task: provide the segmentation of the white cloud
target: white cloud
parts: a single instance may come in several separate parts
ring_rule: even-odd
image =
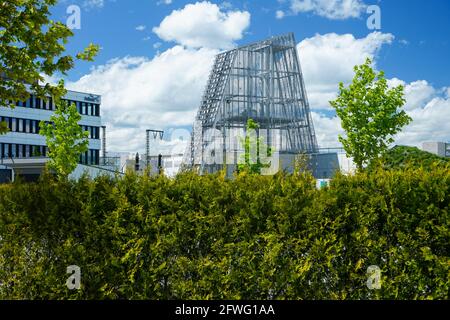
[[[361,13],[365,10],[366,6],[362,0],[290,0],[290,5],[291,11],[295,14],[306,12],[311,12],[317,15],[331,19],[337,20],[341,20],[351,18],[356,18],[360,17]]]
[[[158,27],[154,27],[153,30],[162,40],[169,41],[174,41],[187,47],[198,48],[202,47],[226,49],[234,46],[234,41],[243,38],[243,32],[250,26],[250,13],[246,11],[232,11],[222,12],[219,6],[206,1],[187,5],[182,9],[173,11],[170,15],[165,18]]]
[[[285,15],[284,11],[280,10],[277,10],[276,13],[276,18],[278,19],[282,19],[286,16]]]
[[[383,45],[391,43],[394,38],[393,34],[386,34],[378,32],[373,32],[363,38],[357,39],[353,35],[349,34],[340,35],[333,33],[322,35],[318,34],[311,38],[307,38],[300,42],[297,47],[304,76],[310,104],[313,109],[325,109],[330,108],[328,101],[333,100],[337,92],[339,82],[349,83],[353,77],[353,66],[363,64],[367,57],[374,59],[376,55]]]
[[[318,141],[320,147],[334,147],[338,145],[337,135],[343,133],[339,119],[319,113],[315,110],[329,108],[328,101],[334,99],[337,93],[338,83],[342,81],[347,85],[354,76],[353,66],[363,63],[367,57],[372,58],[376,65],[377,53],[384,44],[390,44],[394,39],[393,35],[374,32],[363,38],[357,39],[352,35],[338,35],[334,33],[316,36],[301,41],[298,46],[299,54],[305,80],[306,87],[311,106],[313,110],[312,115]],[[396,137],[396,144],[402,144],[420,146],[423,141],[450,141],[450,130],[448,130],[448,119],[450,119],[450,88],[438,89],[425,80],[413,81],[409,83],[397,78],[388,80],[389,86],[403,85],[406,101],[404,109],[413,119],[412,123],[405,127],[403,131]]]
[[[151,59],[143,57],[127,57],[113,60],[102,66],[97,67],[76,82],[68,83],[68,89],[97,93],[102,95],[103,122],[108,126],[108,140],[110,151],[143,151],[145,142],[145,130],[149,128],[162,129],[186,126],[191,126],[198,108],[217,49],[202,48],[198,49],[176,46]],[[307,91],[313,111],[312,115],[316,133],[320,147],[334,147],[339,145],[337,138],[338,134],[343,132],[338,118],[317,110],[329,108],[328,101],[334,98],[340,81],[347,83],[353,78],[353,66],[364,62],[366,57],[372,57],[376,61],[378,51],[385,44],[391,43],[394,37],[390,34],[375,32],[361,38],[356,38],[351,34],[341,35],[334,34],[318,35],[301,41],[298,45]],[[448,119],[450,119],[450,88],[437,89],[424,79],[407,83],[400,79],[394,78],[389,80],[391,87],[400,84],[405,86],[406,110],[414,120],[398,137],[396,143],[401,144],[420,145],[424,140],[440,140],[449,141]]]
[[[405,96],[406,102],[404,109],[413,120],[409,125],[404,127],[400,133],[395,138],[394,144],[401,145],[410,145],[420,147],[424,141],[450,141],[450,131],[448,128],[448,119],[450,119],[450,95],[443,90],[438,90],[423,80],[407,83],[398,79],[391,79],[389,82],[390,86],[396,86],[400,84],[405,86]],[[343,134],[339,119],[336,117],[328,117],[313,111],[312,116],[318,141],[320,147],[334,147],[340,145],[337,138],[338,134]]]
[[[157,3],[158,5],[161,4],[170,5],[172,2],[172,0],[162,0]]]
[[[182,126],[190,126],[193,122],[207,79],[215,55],[218,51],[209,49],[203,49],[195,50],[176,46],[151,59],[140,57],[127,57],[113,60],[102,66],[97,67],[77,81],[66,84],[69,89],[102,94],[102,120],[108,127],[108,139],[113,142],[110,147],[111,151],[129,151],[144,150],[145,138],[145,130],[149,128],[161,129]]]
[[[88,9],[96,8],[100,8],[104,7],[104,0],[84,0],[83,4],[83,8],[84,7]]]
[[[328,117],[319,113],[312,111],[312,118],[318,143],[320,148],[329,148],[340,147],[341,144],[338,141],[338,134],[343,134],[344,132],[341,126],[339,117]]]
[[[145,25],[140,25],[135,28],[137,31],[143,31],[147,28],[146,27]]]

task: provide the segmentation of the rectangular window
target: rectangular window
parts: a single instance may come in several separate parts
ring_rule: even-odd
[[[45,111],[47,108],[47,103],[45,99],[42,99],[42,107]]]
[[[86,103],[84,102],[80,103],[82,104],[82,115],[86,115]]]
[[[30,96],[30,98],[26,100],[25,105],[25,107],[29,108],[33,108],[33,102],[32,104],[33,100],[33,96]]]
[[[11,130],[11,125],[10,118],[8,117],[3,117],[3,121],[6,122],[8,128]]]
[[[95,150],[95,165],[99,165],[99,156],[100,150]]]
[[[36,98],[35,101],[35,108],[37,109],[41,109],[41,100],[40,98]]]
[[[4,145],[3,143],[4,149],[4,153],[3,151],[4,157],[5,158],[9,158],[10,156],[10,144],[5,143]]]
[[[31,133],[30,122],[29,118],[28,120],[27,118],[25,121],[25,132],[27,133]]]
[[[15,144],[11,144],[10,156],[13,158],[15,158],[17,154],[17,153],[16,150],[17,152],[16,146]]]
[[[30,154],[31,146],[29,145],[25,145],[25,152],[24,157],[29,158],[31,157],[31,152]]]
[[[11,126],[11,130],[12,132],[16,132],[17,130],[16,121],[17,119],[15,118],[10,119],[12,120]]]
[[[49,110],[53,110],[51,111],[55,110],[54,108],[53,101],[52,97],[49,97],[49,102],[48,100],[49,106]]]
[[[17,146],[17,156],[18,158],[22,158],[23,156],[23,145],[19,144]]]
[[[24,130],[23,119],[17,119],[18,123],[18,132],[24,132]]]

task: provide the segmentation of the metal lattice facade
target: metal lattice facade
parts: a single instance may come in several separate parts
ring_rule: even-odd
[[[267,144],[282,154],[315,153],[318,148],[296,47],[294,35],[291,33],[241,47],[217,55],[208,82],[193,128],[192,136],[183,161],[189,167],[205,168],[205,157],[210,156],[211,150],[218,150],[210,144],[220,144],[222,163],[235,163],[239,147],[236,143],[236,137],[244,137],[247,120],[252,119],[259,124],[258,135],[264,136]],[[219,169],[221,165],[211,167]],[[212,171],[210,165],[208,171]]]

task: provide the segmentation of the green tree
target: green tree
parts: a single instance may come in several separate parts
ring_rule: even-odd
[[[376,74],[371,65],[372,61],[368,58],[364,64],[354,67],[355,75],[351,84],[346,88],[343,83],[339,83],[339,93],[337,98],[330,103],[341,120],[341,124],[346,133],[346,137],[339,135],[339,140],[342,144],[348,156],[352,156],[359,171],[371,160],[376,159],[386,151],[391,143],[394,142],[393,136],[412,120],[401,108],[405,104],[404,93],[404,87],[400,85],[394,88],[389,89],[383,70]]]
[[[45,82],[45,77],[50,77],[56,74],[64,74],[74,66],[74,58],[70,55],[64,55],[65,47],[69,37],[73,36],[73,32],[64,24],[50,19],[50,7],[56,4],[58,0],[10,0],[0,2],[0,106],[14,108],[16,101],[26,101],[31,93],[43,99],[50,97],[58,98],[65,95],[64,84],[62,80],[56,85],[47,84],[39,85]],[[91,61],[98,52],[99,47],[91,43],[84,51],[76,55],[77,59]],[[7,132],[7,128],[4,123],[0,127],[0,134]]]
[[[261,170],[264,168],[270,168],[271,164],[269,163],[263,163],[261,160],[272,155],[272,148],[268,147],[264,144],[264,137],[256,137],[256,132],[259,128],[259,125],[252,119],[247,120],[246,133],[245,137],[240,139],[241,143],[244,147],[244,153],[242,156],[241,162],[238,166],[238,171],[247,171],[251,173],[261,174]],[[265,152],[267,153],[266,157],[260,152]]]
[[[40,122],[40,134],[46,137],[46,142],[49,149],[49,156],[51,159],[49,162],[49,167],[54,170],[60,179],[66,179],[71,172],[76,168],[80,154],[88,150],[88,132],[82,130],[81,126],[77,123],[81,120],[81,116],[78,112],[75,104],[69,104],[65,101],[59,101],[55,112],[50,118],[50,123]]]

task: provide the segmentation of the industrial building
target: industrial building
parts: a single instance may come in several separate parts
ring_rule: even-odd
[[[48,121],[55,110],[55,105],[51,98],[45,100],[32,95],[25,101],[17,101],[15,108],[0,107],[0,121],[6,122],[10,132],[0,136],[0,180],[4,182],[12,179],[15,174],[19,174],[27,180],[34,180],[39,176],[48,160],[48,148],[44,137],[39,134],[40,129],[39,125],[40,121]],[[80,174],[84,171],[94,171],[88,166],[98,166],[100,162],[100,152],[102,144],[100,138],[102,125],[100,113],[101,97],[97,95],[72,91],[68,91],[62,99],[76,105],[78,111],[81,115],[80,127],[89,132],[89,142],[88,151],[80,156],[80,165],[73,174]]]
[[[422,145],[422,150],[425,151],[429,152],[442,157],[449,157],[450,159],[450,143],[440,142],[424,142]]]
[[[307,154],[310,158],[310,167],[316,177],[323,178],[331,176],[340,167],[336,153],[320,153],[316,138],[294,35],[289,33],[227,51],[217,55],[194,123],[190,143],[184,155],[183,166],[194,169],[201,173],[212,172],[225,168],[229,174],[235,171],[242,158],[244,147],[239,141],[248,134],[246,126],[249,119],[257,123],[259,127],[255,134],[260,139],[273,151],[270,156],[262,150],[258,150],[260,156],[268,157],[267,161],[275,171],[282,170],[293,171],[295,158],[298,154]]]

